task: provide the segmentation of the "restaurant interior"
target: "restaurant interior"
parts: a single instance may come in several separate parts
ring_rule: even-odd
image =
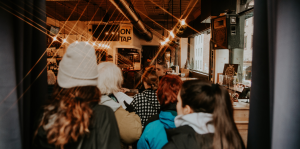
[[[121,87],[131,90],[126,94],[132,97],[139,92],[142,75],[147,67],[162,62],[167,64],[167,74],[180,76],[181,80],[200,80],[221,85],[228,90],[234,108],[234,120],[243,141],[247,148],[297,148],[300,144],[300,129],[296,126],[300,119],[300,115],[297,108],[300,103],[297,93],[300,88],[298,75],[300,62],[297,37],[300,37],[299,27],[300,23],[297,17],[300,13],[298,0],[278,0],[274,1],[266,0],[43,0],[17,1],[2,0],[0,4],[0,18],[4,23],[0,23],[1,45],[1,66],[0,127],[0,148],[31,148],[32,137],[34,132],[36,117],[40,111],[39,107],[44,104],[49,95],[48,90],[53,83],[49,83],[49,72],[54,75],[56,80],[59,69],[59,64],[71,43],[86,42],[94,47],[97,58],[97,63],[108,62],[116,64],[122,71],[124,82]]]

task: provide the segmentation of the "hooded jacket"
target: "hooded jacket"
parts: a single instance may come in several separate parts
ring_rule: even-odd
[[[140,149],[160,149],[167,143],[168,143],[167,135],[165,129],[169,129],[174,128],[176,127],[174,123],[175,116],[177,115],[177,112],[172,110],[167,110],[165,111],[161,111],[159,115],[159,119],[151,122],[147,125],[146,124],[145,129],[139,141],[138,140],[137,148]]]
[[[212,149],[213,138],[214,134],[214,127],[212,123],[211,124],[213,118],[212,114],[199,112],[200,113],[193,113],[185,115],[177,115],[174,121],[177,128],[166,130],[169,142],[162,148],[164,149],[200,149],[198,148],[205,149]]]
[[[152,116],[158,113],[159,113],[160,108],[160,104],[158,100],[157,101],[156,90],[147,89],[141,93],[137,94],[133,97],[133,100],[130,105],[132,105],[134,108],[135,113],[138,114],[141,120],[142,124],[143,127],[145,123],[151,116]]]
[[[115,113],[115,115],[119,129],[120,133],[121,141],[127,144],[131,144],[138,140],[140,137],[142,133],[142,128],[141,121],[138,115],[137,115],[133,112],[130,113],[124,109],[121,105],[113,100],[113,99],[106,95],[102,95],[100,104],[102,104],[111,107],[111,108]]]

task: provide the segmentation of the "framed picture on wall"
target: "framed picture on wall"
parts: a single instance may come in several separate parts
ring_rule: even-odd
[[[223,71],[223,75],[230,75],[235,76],[237,73],[239,64],[225,64],[224,67]]]

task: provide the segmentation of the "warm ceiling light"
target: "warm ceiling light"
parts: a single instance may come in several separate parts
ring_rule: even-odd
[[[100,47],[102,47],[102,44],[97,45]]]
[[[104,33],[107,35],[108,35],[108,32]]]
[[[181,25],[185,25],[186,24],[185,19],[183,19],[180,21]]]
[[[53,38],[53,41],[57,41],[57,37],[55,35]]]
[[[173,39],[175,36],[173,32],[174,31],[170,31],[170,34]]]
[[[169,38],[166,38],[165,43],[166,41],[166,43],[170,41]]]
[[[65,39],[63,39],[63,43],[66,43],[68,41]]]
[[[115,32],[112,32],[112,34],[115,34]]]
[[[93,46],[95,46],[96,45],[94,41]]]
[[[75,43],[77,44],[78,42],[76,39]]]
[[[160,43],[162,44],[160,45],[165,45],[167,43],[164,41]]]
[[[89,44],[88,40],[87,42],[86,40],[86,44]]]

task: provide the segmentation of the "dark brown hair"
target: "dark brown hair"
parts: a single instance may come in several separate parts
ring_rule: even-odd
[[[173,75],[166,75],[160,80],[157,91],[157,98],[161,105],[166,105],[170,103],[174,103],[177,102],[177,96],[183,82],[182,81],[179,76]]]
[[[151,66],[149,68],[148,66],[145,70],[144,74],[142,76],[142,81],[147,83],[147,85],[151,86],[152,91],[153,90],[156,90],[158,85],[158,77],[155,70],[155,67]]]
[[[68,89],[62,88],[56,85],[54,89],[54,94],[53,92],[52,98],[49,103],[44,109],[44,115],[40,123],[39,127],[45,126],[53,120],[54,123],[48,127],[45,131],[47,132],[47,140],[49,144],[53,144],[57,147],[64,148],[64,145],[71,141],[76,142],[80,136],[82,136],[90,132],[88,128],[90,124],[90,119],[93,113],[92,109],[90,108],[90,104],[97,104],[100,100],[101,95],[99,89],[95,86],[86,86],[70,88]],[[57,116],[54,120],[53,116]]]
[[[214,124],[215,130],[213,143],[213,147],[216,149],[222,148],[227,149],[240,149],[245,148],[243,142],[235,124],[233,116],[233,109],[229,94],[226,89],[216,84],[211,84],[206,82],[198,81],[187,81],[183,83],[180,95],[182,99],[182,105],[184,108],[187,104],[191,107],[194,112],[198,112],[211,113],[213,114],[213,119],[212,123]]]

